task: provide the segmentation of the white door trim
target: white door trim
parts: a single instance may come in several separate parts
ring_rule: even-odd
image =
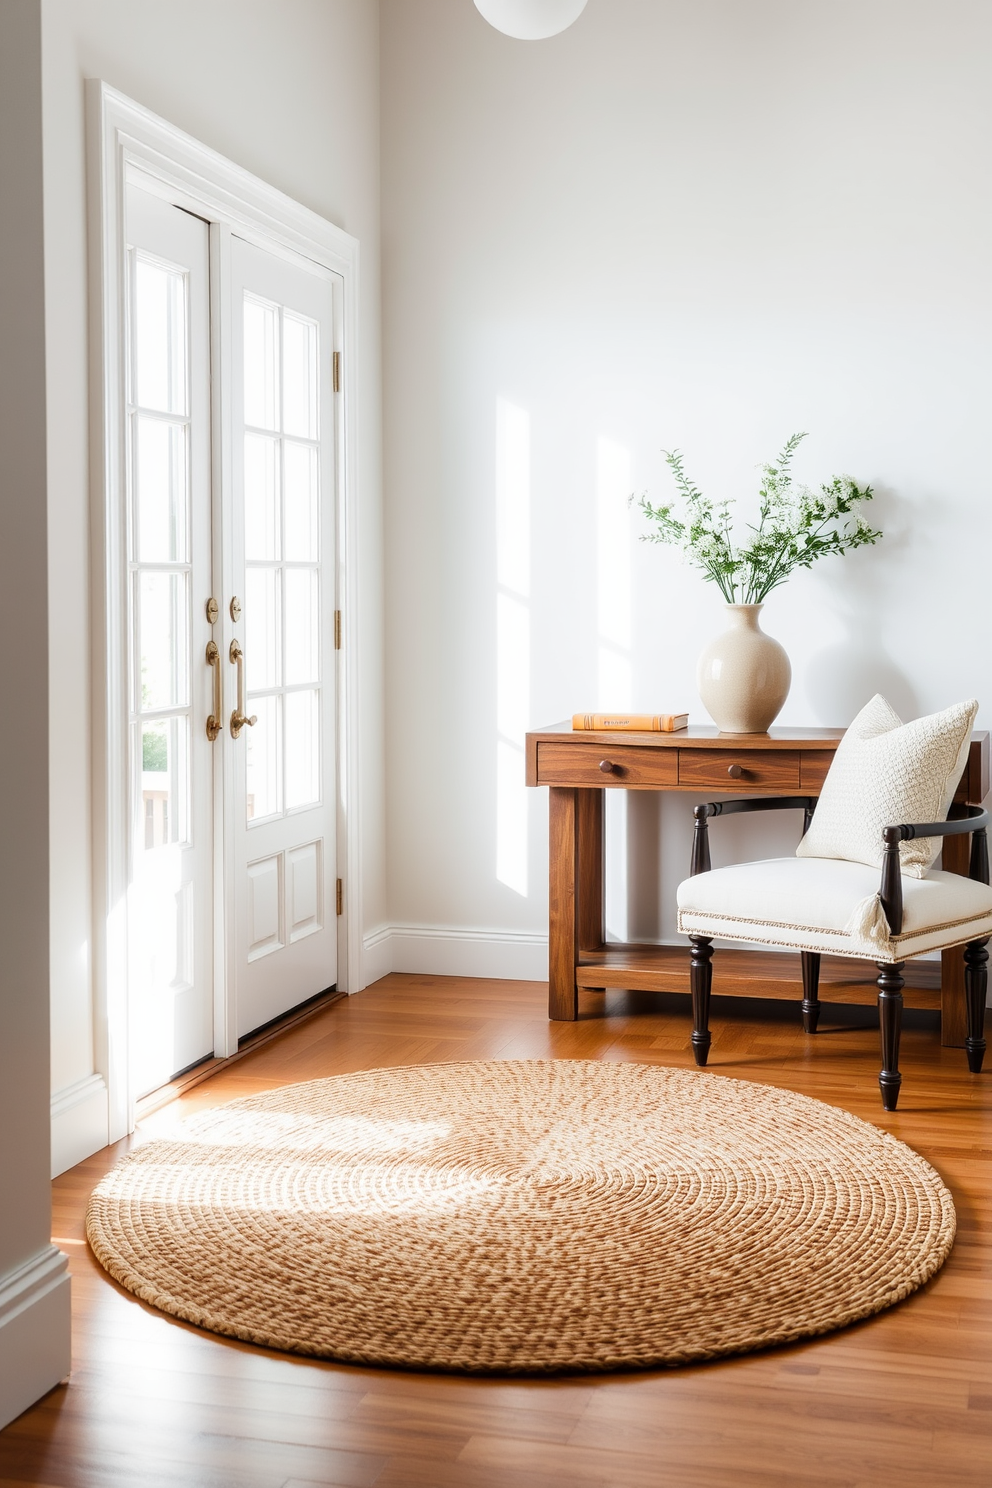
[[[359,769],[358,605],[357,334],[359,251],[358,240],[103,83],[87,80],[87,140],[90,212],[92,587],[94,918],[94,968],[98,1066],[109,1091],[109,1139],[112,1143],[130,1131],[133,1119],[127,1068],[127,951],[128,825],[120,783],[126,776],[127,685],[124,661],[127,575],[124,511],[124,304],[125,282],[124,188],[127,177],[211,223],[211,268],[222,287],[228,270],[231,231],[286,258],[318,265],[341,278],[343,288],[341,397],[338,404],[337,608],[342,612],[342,648],[338,655],[338,874],[345,880],[344,913],[339,924],[338,987],[347,991],[362,987],[362,888]],[[229,402],[220,386],[214,401],[214,479],[224,485],[230,472]],[[211,299],[214,344],[223,346],[231,334],[223,293]],[[237,1045],[230,1016],[216,1019],[217,1054],[233,1052]],[[219,974],[228,937],[222,923],[215,934]]]

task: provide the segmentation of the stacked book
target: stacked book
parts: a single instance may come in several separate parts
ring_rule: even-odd
[[[627,713],[577,713],[572,716],[572,727],[574,731],[616,731],[673,732],[688,728],[688,713],[654,715]]]

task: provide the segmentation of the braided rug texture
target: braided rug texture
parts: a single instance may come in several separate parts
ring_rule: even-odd
[[[705,1073],[595,1061],[481,1061],[378,1070],[285,1087],[194,1116],[171,1138],[155,1138],[131,1152],[104,1178],[90,1199],[86,1234],[99,1261],[119,1283],[153,1306],[212,1331],[281,1350],[368,1364],[483,1373],[601,1371],[698,1360],[818,1334],[868,1316],[906,1297],[939,1269],[954,1242],[955,1216],[951,1196],[934,1169],[903,1143],[846,1112],[794,1093]]]

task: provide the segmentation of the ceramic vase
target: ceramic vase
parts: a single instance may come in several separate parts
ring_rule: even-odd
[[[791,683],[791,665],[783,646],[760,628],[759,619],[762,604],[733,604],[726,606],[731,626],[709,644],[700,657],[697,672],[697,686],[703,705],[722,733],[746,734],[766,732],[785,702]]]

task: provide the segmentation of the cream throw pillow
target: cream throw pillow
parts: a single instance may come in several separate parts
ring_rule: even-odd
[[[972,699],[904,725],[886,700],[877,694],[854,719],[839,745],[825,781],[810,829],[799,844],[796,856],[830,858],[881,866],[883,853],[882,829],[887,825],[945,820],[967,759],[977,702]],[[940,851],[941,838],[923,838],[901,843],[902,873],[922,879]]]

